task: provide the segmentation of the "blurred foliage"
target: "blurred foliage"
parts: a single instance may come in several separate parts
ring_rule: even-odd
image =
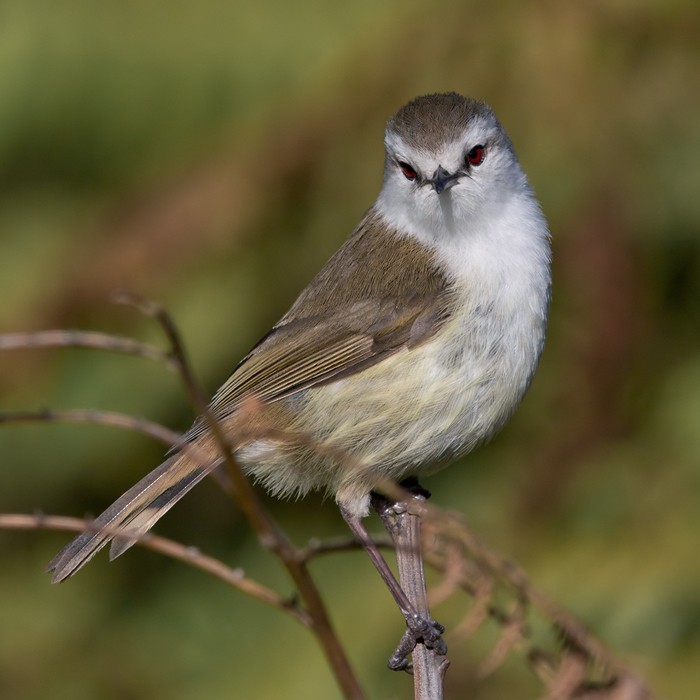
[[[511,425],[490,445],[429,481],[436,503],[459,510],[486,540],[521,562],[536,584],[569,608],[642,672],[663,697],[692,700],[700,695],[700,556],[700,195],[700,9],[695,1],[496,2],[361,1],[350,3],[203,0],[199,3],[3,0],[0,14],[0,332],[76,326],[157,339],[151,324],[108,302],[110,290],[124,288],[160,299],[177,319],[202,382],[212,392],[350,231],[380,187],[383,123],[396,108],[415,94],[452,89],[489,100],[509,132],[551,223],[555,248],[555,287],[548,345],[534,386]],[[51,587],[42,571],[66,534],[0,532],[0,696],[18,699],[276,697],[340,697],[312,636],[291,621],[193,571],[139,550],[109,566],[102,556],[66,585]],[[162,448],[134,434],[75,426],[2,426],[0,512],[97,513],[158,462]],[[175,378],[145,361],[84,351],[18,351],[0,355],[0,410],[96,406],[130,412],[185,429],[193,415]],[[408,697],[408,679],[383,670],[402,621],[365,557],[354,553],[317,562],[315,569],[342,638],[371,697]],[[251,538],[234,508],[212,484],[197,488],[158,527],[158,531],[199,546],[287,591],[291,585]],[[447,696],[480,698],[535,697],[537,685],[518,657],[477,686],[473,672],[489,642],[478,637],[452,647]],[[272,504],[273,512],[298,541],[345,532],[332,504],[313,497],[301,503]]]

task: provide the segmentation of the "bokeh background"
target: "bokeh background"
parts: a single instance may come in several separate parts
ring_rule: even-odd
[[[0,332],[81,327],[161,340],[153,324],[108,301],[113,289],[127,289],[161,300],[177,319],[201,382],[212,392],[351,230],[379,191],[383,156],[381,131],[392,112],[415,94],[452,89],[489,100],[508,130],[551,224],[555,249],[553,302],[548,345],[532,389],[510,426],[492,443],[429,482],[436,503],[461,511],[484,540],[522,564],[537,585],[575,613],[667,698],[693,700],[700,696],[700,12],[696,0],[558,2],[385,0],[348,3],[206,0],[196,3],[3,0],[0,9]],[[314,639],[296,623],[198,572],[137,548],[110,566],[103,555],[67,584],[51,587],[42,569],[69,535],[49,532],[0,532],[0,697],[13,699],[152,698],[340,698]],[[93,426],[33,425],[0,427],[0,512],[97,513],[160,461],[162,447],[139,435]],[[184,430],[194,415],[175,376],[144,360],[81,350],[24,351],[0,353],[0,410],[93,407],[129,412]],[[340,634],[371,698],[410,697],[409,679],[383,669],[402,626],[393,604],[363,554],[349,554],[321,560],[313,567]],[[190,493],[156,530],[213,553],[286,592],[292,588],[279,566],[259,549],[236,509],[212,482]],[[448,696],[482,698],[536,698],[539,685],[517,653],[490,678],[474,685],[474,671],[494,639],[482,634],[451,648]],[[272,503],[273,513],[298,542],[345,532],[333,504],[311,497],[300,503]]]

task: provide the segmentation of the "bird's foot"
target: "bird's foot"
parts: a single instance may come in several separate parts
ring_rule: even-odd
[[[437,655],[444,656],[447,651],[447,646],[441,635],[445,630],[444,626],[432,619],[426,619],[417,615],[408,615],[406,619],[407,627],[396,649],[390,658],[387,665],[391,670],[412,672],[412,665],[408,658],[418,643],[424,644],[428,649],[432,649]]]
[[[373,491],[371,494],[371,502],[372,506],[386,524],[386,519],[393,511],[396,505],[395,499],[390,498],[382,494]],[[419,496],[427,500],[431,495],[430,491],[424,488],[418,481],[416,477],[409,477],[399,482],[399,486],[414,496]]]

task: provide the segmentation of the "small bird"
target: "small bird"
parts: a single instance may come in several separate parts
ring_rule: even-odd
[[[378,198],[345,242],[307,286],[288,311],[240,363],[209,404],[244,470],[276,497],[302,496],[315,489],[331,494],[354,533],[367,535],[360,520],[369,513],[371,494],[379,480],[422,476],[460,457],[493,435],[509,419],[530,383],[544,345],[551,284],[549,232],[545,218],[515,154],[512,142],[490,108],[483,102],[453,93],[418,96],[400,109],[386,126],[384,177]],[[111,540],[111,559],[123,552],[222,460],[215,440],[200,417],[183,439],[211,458],[209,464],[194,458],[191,450],[179,450],[128,491],[94,521],[95,528],[76,536],[48,565],[55,583],[70,577]],[[261,410],[247,410],[252,399]]]

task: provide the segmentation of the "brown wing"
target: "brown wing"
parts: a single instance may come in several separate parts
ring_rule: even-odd
[[[250,354],[217,393],[212,402],[212,408],[216,413],[252,394],[263,401],[274,401],[297,391],[337,378],[374,363],[406,346],[413,346],[430,337],[446,314],[444,298],[434,297],[428,300],[404,300],[384,299],[373,302],[366,301],[339,310],[330,317],[298,320],[275,328]]]
[[[276,327],[258,343],[214,396],[211,405],[212,412],[220,418],[232,413],[244,398],[252,396],[266,402],[275,401],[307,388],[339,379],[378,362],[403,348],[410,348],[430,338],[449,314],[449,286],[425,248],[412,239],[389,233],[371,210],[354,233],[316,276]],[[204,431],[199,420],[187,435],[192,440]],[[376,265],[376,259],[384,259],[385,265]]]

